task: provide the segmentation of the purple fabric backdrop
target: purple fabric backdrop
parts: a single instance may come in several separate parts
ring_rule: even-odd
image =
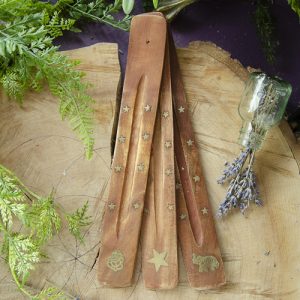
[[[290,8],[285,0],[275,2],[272,8],[272,13],[276,19],[277,27],[277,35],[279,43],[277,55],[277,64],[274,66],[270,66],[265,59],[257,34],[253,18],[254,7],[252,1],[235,1],[231,0],[223,1],[199,1],[191,5],[181,12],[171,24],[175,42],[178,47],[182,47],[187,46],[190,41],[198,40],[211,41],[232,54],[232,57],[237,59],[245,66],[251,66],[255,68],[260,68],[270,74],[278,75],[292,84],[293,88],[292,96],[289,102],[287,111],[288,115],[295,114],[300,102],[300,26],[298,17]],[[122,68],[122,72],[124,72],[126,62],[128,39],[128,33],[110,27],[102,24],[89,23],[81,26],[83,32],[79,33],[67,32],[64,36],[57,39],[56,43],[61,45],[62,50],[72,49],[89,45],[99,42],[114,42],[119,44],[119,55]],[[134,13],[142,12],[140,1],[136,0],[137,4]]]

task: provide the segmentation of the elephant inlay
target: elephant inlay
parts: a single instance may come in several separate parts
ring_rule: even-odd
[[[197,255],[194,253],[193,252],[192,259],[193,264],[198,265],[198,271],[201,272],[205,272],[214,271],[219,268],[219,263],[215,256],[205,256]]]

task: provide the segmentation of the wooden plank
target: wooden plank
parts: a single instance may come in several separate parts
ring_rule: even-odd
[[[173,115],[170,67],[169,58],[169,48],[167,43],[165,54],[164,67],[159,103],[159,108],[156,120],[154,138],[152,150],[145,203],[145,212],[143,221],[142,244],[142,269],[144,284],[147,288],[154,289],[171,289],[177,286],[178,282],[178,265],[177,242],[176,217],[175,171],[174,144]]]
[[[200,160],[198,146],[196,145],[194,129],[192,125],[178,60],[174,43],[171,41],[170,50],[172,77],[172,87],[173,95],[175,136],[174,134],[175,155],[177,167],[177,175],[176,177],[178,186],[176,196],[177,200],[178,230],[178,237],[188,280],[191,287],[201,290],[216,288],[225,284],[224,264],[221,255],[216,231],[214,223],[214,214],[212,210],[207,191],[206,182],[206,177],[203,172]]]
[[[93,46],[68,52],[72,57],[81,59],[88,78],[94,85],[90,92],[96,99],[96,143],[94,159],[85,161],[82,144],[70,130],[67,123],[61,122],[58,112],[57,100],[46,93],[29,95],[22,109],[12,103],[8,103],[2,98],[0,108],[0,161],[11,169],[36,191],[45,194],[55,187],[57,201],[68,211],[72,211],[88,199],[94,223],[86,232],[84,245],[77,245],[65,230],[48,245],[49,263],[43,263],[36,269],[30,282],[33,288],[40,288],[51,283],[63,288],[70,294],[88,300],[142,299],[146,300],[159,299],[165,300],[184,299],[195,300],[199,298],[206,300],[215,299],[233,300],[240,299],[268,300],[273,299],[296,300],[300,298],[299,284],[300,276],[300,245],[297,238],[300,234],[299,219],[299,202],[300,186],[299,169],[295,157],[299,157],[299,146],[278,128],[271,131],[262,150],[258,155],[256,169],[262,194],[265,204],[265,208],[251,208],[246,219],[239,214],[234,214],[224,220],[215,222],[224,262],[227,284],[218,290],[196,291],[189,287],[180,255],[179,287],[169,291],[153,291],[144,289],[141,271],[141,257],[139,251],[135,277],[136,283],[131,287],[119,289],[101,288],[97,281],[96,270],[93,266],[100,243],[99,236],[103,209],[107,199],[107,187],[111,171],[110,138],[115,110],[115,98],[120,75],[116,44],[98,44]],[[247,75],[247,70],[231,59],[229,54],[209,43],[194,43],[190,48],[178,50],[180,64],[188,102],[212,208],[215,213],[226,189],[216,184],[216,179],[220,174],[225,160],[232,160],[241,148],[237,143],[241,121],[236,111]],[[1,299],[22,299],[12,282],[5,264],[0,259],[0,289]]]
[[[115,151],[113,162],[113,169],[109,191],[108,203],[104,212],[102,241],[98,261],[98,277],[101,284],[113,287],[123,287],[130,286],[132,282],[141,227],[151,151],[162,75],[166,38],[166,20],[161,16],[147,14],[139,16],[135,16],[132,20],[129,43],[128,61],[125,76]]]

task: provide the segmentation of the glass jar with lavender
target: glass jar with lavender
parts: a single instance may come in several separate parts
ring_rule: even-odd
[[[282,118],[289,98],[292,90],[291,85],[287,82],[277,77],[272,77],[260,72],[255,72],[250,74],[239,106],[239,114],[243,120],[243,124],[240,133],[239,142],[243,148],[239,156],[231,163],[225,163],[225,169],[221,177],[219,178],[218,183],[223,184],[229,180],[229,186],[224,201],[219,205],[218,216],[224,216],[233,208],[238,208],[243,214],[251,202],[261,206],[262,202],[260,198],[256,182],[256,177],[253,169],[253,165],[256,151],[260,149],[268,130],[279,123]]]

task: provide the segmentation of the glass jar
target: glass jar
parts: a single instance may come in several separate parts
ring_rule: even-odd
[[[279,123],[283,116],[289,98],[292,91],[291,85],[287,82],[277,77],[272,77],[260,72],[254,72],[250,74],[239,107],[239,113],[244,122],[240,132],[239,143],[245,147],[255,150],[260,148],[268,130]]]

